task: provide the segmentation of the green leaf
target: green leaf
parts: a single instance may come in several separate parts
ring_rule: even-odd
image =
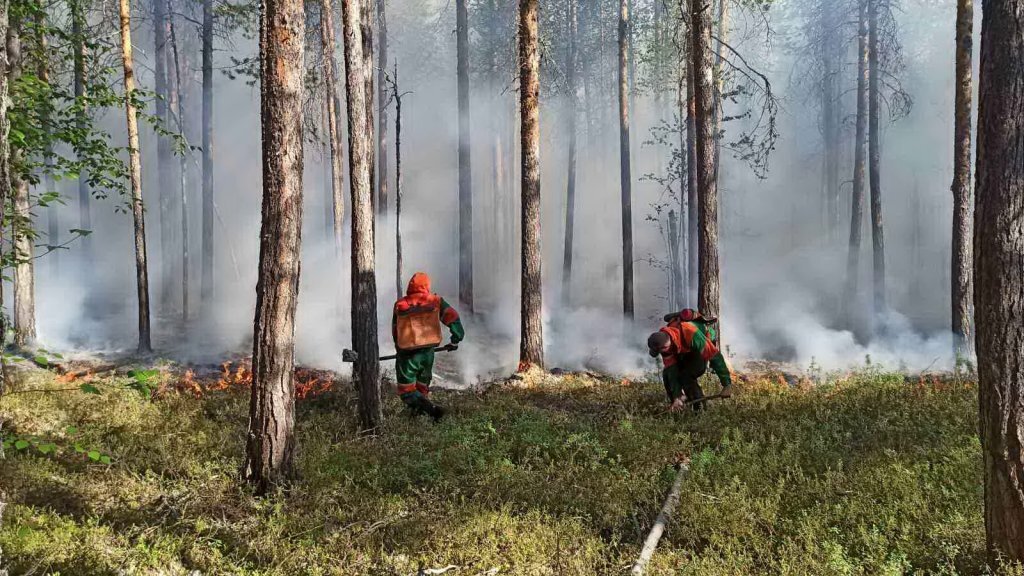
[[[78,433],[78,429],[74,426],[67,426],[65,430],[65,434],[70,435],[74,435]]]
[[[51,453],[55,451],[56,447],[53,443],[48,443],[44,444],[37,445],[37,449],[43,454],[47,454]]]
[[[92,450],[87,453],[88,458],[94,461],[99,461],[101,457],[101,455],[98,451]]]
[[[106,455],[102,455],[100,459],[100,462],[104,464],[110,465],[111,463],[111,459],[110,457]]]
[[[49,359],[45,356],[39,355],[34,357],[33,361],[39,366],[45,368],[49,368]]]
[[[87,383],[80,384],[80,390],[85,393],[92,394],[100,394],[100,390],[95,386],[91,384]]]
[[[17,450],[23,450],[29,447],[30,443],[26,440],[22,439],[18,439],[15,443],[14,445]]]

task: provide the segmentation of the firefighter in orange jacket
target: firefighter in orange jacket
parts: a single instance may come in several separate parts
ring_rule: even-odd
[[[426,414],[437,420],[444,416],[445,410],[429,400],[435,349],[443,341],[442,324],[449,329],[451,343],[457,345],[466,335],[457,311],[438,295],[431,292],[429,278],[426,273],[416,272],[409,281],[406,296],[398,300],[393,307],[392,332],[397,352],[396,371],[399,393],[404,403],[416,414]]]
[[[694,412],[702,410],[704,402],[700,402],[704,395],[698,379],[706,372],[709,363],[722,385],[721,397],[731,397],[731,373],[723,354],[718,348],[716,334],[712,324],[716,322],[716,318],[705,318],[697,310],[685,309],[678,313],[668,315],[664,318],[668,324],[648,337],[649,354],[653,357],[661,355],[664,367],[662,376],[672,412],[684,408],[686,400],[693,401]]]

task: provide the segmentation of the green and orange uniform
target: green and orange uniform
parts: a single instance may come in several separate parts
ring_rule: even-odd
[[[731,372],[726,359],[718,347],[716,333],[712,325],[716,319],[705,319],[697,310],[685,309],[679,313],[666,316],[667,325],[659,330],[668,335],[671,345],[667,351],[661,352],[664,368],[662,373],[663,381],[669,401],[674,402],[685,393],[687,401],[697,401],[692,405],[695,411],[701,410],[704,403],[699,401],[705,396],[698,380],[707,370],[709,364],[721,383],[724,391],[729,390],[732,383]]]
[[[398,300],[393,307],[392,332],[397,352],[396,373],[399,393],[404,403],[416,412],[429,414],[437,419],[441,416],[429,401],[430,389],[436,347],[442,343],[442,324],[449,329],[451,344],[458,344],[466,335],[457,311],[441,297],[430,290],[430,280],[426,273],[416,272],[409,281],[406,296]]]

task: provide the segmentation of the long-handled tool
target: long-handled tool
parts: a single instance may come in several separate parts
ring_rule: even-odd
[[[353,363],[358,361],[358,354],[355,350],[345,349],[342,352],[342,361],[348,363]],[[436,352],[446,352],[458,350],[458,345],[454,344],[446,344],[448,345],[437,347],[433,350]],[[379,357],[380,362],[381,361],[397,359],[397,354],[392,354]]]

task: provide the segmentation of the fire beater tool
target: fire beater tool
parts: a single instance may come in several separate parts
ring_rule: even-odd
[[[342,361],[348,363],[353,363],[358,361],[358,354],[355,350],[345,349],[342,352]],[[433,350],[436,352],[446,352],[455,351],[458,349],[458,345],[454,344],[446,344],[448,345],[437,347]],[[392,360],[397,358],[397,354],[392,354],[379,357],[380,361]]]

